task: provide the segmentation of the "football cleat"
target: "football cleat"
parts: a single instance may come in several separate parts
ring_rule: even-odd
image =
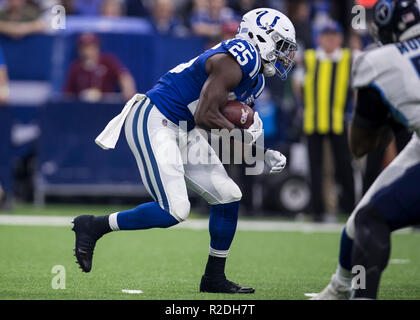
[[[341,281],[337,278],[336,274],[334,274],[331,279],[330,283],[318,294],[312,298],[310,299],[313,300],[349,300],[351,296],[352,292],[351,287]]]
[[[92,265],[93,254],[96,242],[102,236],[93,232],[90,225],[93,217],[92,215],[82,215],[77,217],[72,221],[74,225],[72,229],[75,233],[75,241],[74,256],[77,258],[76,263],[78,263],[83,272],[90,272]]]
[[[200,292],[219,293],[242,293],[246,294],[255,292],[255,288],[241,286],[235,283],[228,280],[224,277],[217,278],[213,278],[203,275],[200,285]]]

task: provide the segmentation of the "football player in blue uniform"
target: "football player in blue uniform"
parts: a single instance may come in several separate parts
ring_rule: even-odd
[[[395,131],[404,127],[413,132],[412,139],[394,160],[384,169],[371,186],[353,211],[342,233],[340,246],[339,265],[329,284],[314,298],[319,300],[348,299],[352,297],[360,299],[376,299],[381,275],[388,263],[391,246],[391,231],[420,223],[420,77],[420,0],[380,0],[375,4],[373,29],[380,47],[365,52],[356,60],[353,72],[353,86],[357,91],[357,102],[350,129],[350,148],[357,158],[378,147],[386,147],[392,138],[391,127]],[[355,265],[365,267],[366,286],[352,286],[352,270]]]
[[[74,229],[76,236],[75,255],[80,266],[85,273],[91,271],[93,251],[96,241],[106,233],[118,230],[134,230],[171,227],[186,219],[190,210],[187,188],[196,192],[210,204],[209,230],[211,239],[208,260],[200,286],[200,292],[239,293],[253,293],[255,289],[235,284],[225,278],[225,262],[236,230],[239,203],[242,195],[240,189],[227,174],[220,160],[198,128],[231,130],[236,127],[220,113],[220,109],[230,100],[238,100],[250,104],[264,89],[264,76],[271,77],[278,74],[284,80],[292,67],[296,46],[294,26],[284,14],[272,9],[264,8],[251,11],[244,15],[236,37],[222,42],[186,63],[180,64],[161,77],[157,84],[144,95],[135,95],[126,105],[120,115],[114,118],[95,141],[105,149],[113,148],[124,123],[127,141],[136,159],[143,183],[154,200],[127,211],[119,212],[104,216],[83,215],[74,219]],[[265,150],[264,158],[272,173],[282,172],[287,160],[279,151]],[[255,112],[253,124],[244,131],[253,144],[262,133],[262,122]],[[210,161],[182,161],[184,154],[192,155],[196,149],[204,150]],[[184,132],[188,138],[185,144],[180,143]]]

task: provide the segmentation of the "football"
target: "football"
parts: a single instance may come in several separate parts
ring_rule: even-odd
[[[254,112],[252,108],[245,104],[237,100],[229,100],[225,106],[221,108],[221,113],[232,123],[238,127],[246,129],[253,123]]]

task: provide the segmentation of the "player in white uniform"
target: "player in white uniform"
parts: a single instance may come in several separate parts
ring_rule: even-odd
[[[405,127],[413,131],[412,139],[402,151],[378,177],[357,205],[343,230],[340,247],[339,265],[328,286],[313,299],[323,299],[376,298],[381,274],[387,265],[390,252],[390,233],[397,229],[420,223],[420,0],[381,0],[374,6],[374,17],[373,30],[378,43],[384,45],[360,55],[354,67],[353,74],[353,87],[358,90],[357,104],[350,129],[350,147],[355,157],[360,157],[379,146],[386,146],[392,137],[391,128],[395,131],[400,127]],[[357,265],[363,266],[366,271],[366,289],[351,288],[352,267]]]

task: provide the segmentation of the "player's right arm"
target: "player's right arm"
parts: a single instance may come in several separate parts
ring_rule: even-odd
[[[385,54],[380,49],[372,50],[364,53],[356,59],[353,71],[353,87],[357,90],[356,97],[356,103],[350,127],[349,142],[350,149],[353,155],[358,158],[375,149],[386,147],[392,138],[392,134],[390,116],[390,112],[381,88],[377,84],[380,78],[381,72],[378,71],[378,65],[377,61],[382,61]]]
[[[373,150],[386,147],[392,139],[393,134],[390,126],[389,125],[389,110],[383,101],[380,92],[374,87],[371,86],[358,89],[357,96],[357,103],[350,127],[350,136],[349,141],[350,149],[353,155],[358,158]]]
[[[203,86],[201,92],[198,106],[194,116],[195,123],[200,127],[207,130],[212,129],[221,129],[225,128],[229,130],[234,129],[234,126],[229,120],[224,117],[219,108],[227,104],[229,92],[233,91],[239,84],[242,79],[242,71],[238,63],[234,60],[232,56],[224,53],[212,55],[206,62],[206,70],[208,74],[208,77]]]

